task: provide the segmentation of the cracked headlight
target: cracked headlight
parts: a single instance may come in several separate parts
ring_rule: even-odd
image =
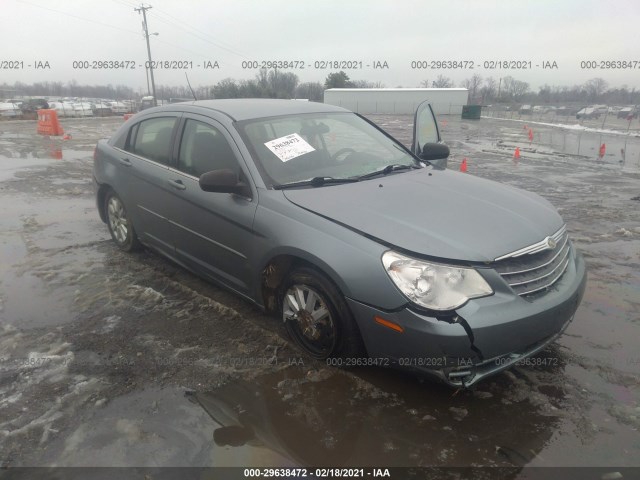
[[[393,251],[386,251],[382,257],[382,262],[389,276],[402,293],[413,302],[423,307],[440,311],[452,310],[461,306],[470,299],[493,294],[493,290],[479,273],[475,269],[437,264],[424,261],[405,256]]]

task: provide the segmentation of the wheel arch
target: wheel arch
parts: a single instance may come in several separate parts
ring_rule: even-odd
[[[260,302],[268,312],[273,313],[277,312],[279,307],[279,292],[282,285],[287,276],[294,268],[303,266],[311,268],[317,271],[331,281],[338,290],[340,294],[344,296],[348,295],[348,290],[346,285],[337,272],[325,262],[319,258],[305,251],[296,249],[288,249],[272,253],[266,260],[261,263],[259,285],[258,293]]]
[[[103,223],[107,224],[106,205],[105,203],[107,195],[110,191],[115,191],[109,184],[103,183],[105,184],[98,184],[98,187],[96,195],[97,206],[99,215]]]

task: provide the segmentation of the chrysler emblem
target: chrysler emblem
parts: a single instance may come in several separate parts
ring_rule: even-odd
[[[555,240],[553,238],[549,237],[548,237],[544,240],[546,240],[547,248],[551,250],[556,248],[557,244]]]

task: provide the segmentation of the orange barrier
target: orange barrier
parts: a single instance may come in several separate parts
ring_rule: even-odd
[[[42,109],[38,111],[38,116],[37,133],[43,135],[56,136],[63,135],[64,131],[59,122],[56,111],[52,109]]]
[[[520,151],[519,147],[516,147],[514,152],[513,159],[516,160],[520,159]]]

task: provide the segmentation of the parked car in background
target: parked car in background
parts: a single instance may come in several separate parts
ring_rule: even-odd
[[[519,110],[519,112],[521,115],[526,114],[532,114],[532,109],[531,105],[522,105]]]
[[[154,97],[152,96],[144,96],[146,97],[142,97],[139,109],[141,110],[139,111],[145,110],[154,106]]]
[[[638,118],[638,108],[634,107],[624,107],[619,110],[617,114],[617,118],[621,118],[628,119]]]
[[[24,101],[22,104],[21,109],[24,114],[36,113],[39,109],[48,109],[49,105],[47,101],[43,98],[32,98]]]
[[[576,114],[576,118],[579,119],[596,119],[600,117],[600,113],[598,110],[593,107],[587,107],[580,109]]]
[[[127,109],[128,110],[124,113],[134,113],[138,111],[138,108],[135,101],[131,100],[121,100],[120,103],[122,103]]]
[[[444,168],[450,150],[442,142],[430,104],[421,103],[415,115],[412,148],[408,149],[367,119],[342,108],[321,103],[260,99],[238,99],[189,102],[148,109],[124,123],[111,139],[98,142],[94,157],[94,178],[98,210],[116,245],[127,252],[144,244],[198,274],[233,291],[267,311],[275,313],[299,347],[310,356],[337,365],[380,365],[421,370],[454,387],[467,387],[542,350],[565,330],[583,297],[586,280],[585,263],[570,241],[565,223],[551,204],[536,194]]]
[[[115,101],[113,102],[109,102],[109,105],[113,114],[120,115],[125,114],[129,112],[129,107],[123,103]]]
[[[557,107],[553,106],[542,105],[538,105],[533,107],[533,113],[542,114],[551,113],[555,111]]]
[[[52,102],[49,102],[49,108],[55,110],[58,117],[75,117],[75,112],[74,105],[70,103],[62,101],[56,101]]]
[[[111,106],[106,103],[104,103],[100,101],[96,102],[91,103],[94,116],[110,116],[113,114],[112,111]]]
[[[83,102],[77,102],[72,104],[75,117],[89,117],[93,116],[93,107],[91,103],[82,101]]]
[[[0,117],[5,118],[14,118],[18,117],[22,115],[22,111],[19,105],[15,103],[5,101],[0,103]]]

